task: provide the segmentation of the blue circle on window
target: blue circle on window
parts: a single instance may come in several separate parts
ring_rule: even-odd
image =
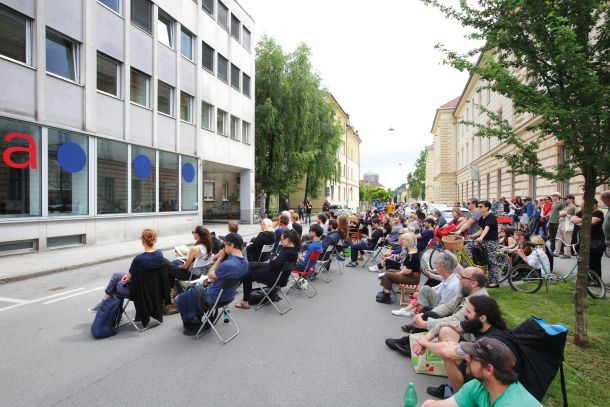
[[[143,155],[137,155],[133,161],[133,170],[136,176],[141,179],[145,179],[149,178],[152,172],[152,165],[150,160],[147,156]]]
[[[182,167],[182,176],[184,180],[188,183],[190,183],[194,180],[195,174],[195,170],[192,164],[190,163],[184,163]]]
[[[86,164],[87,158],[85,152],[81,146],[73,142],[66,142],[58,147],[56,159],[62,170],[69,173],[77,173],[83,170]]]

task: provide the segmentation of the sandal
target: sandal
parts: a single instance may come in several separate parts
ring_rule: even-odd
[[[249,305],[245,305],[243,301],[236,304],[235,305],[236,308],[243,309],[249,309],[252,307]]]

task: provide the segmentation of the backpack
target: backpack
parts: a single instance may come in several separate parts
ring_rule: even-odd
[[[550,325],[543,320],[532,316],[510,332],[511,337],[517,345],[522,363],[522,370],[519,374],[519,380],[522,384],[537,400],[541,401],[551,383],[559,370],[561,375],[561,385],[564,407],[568,407],[563,369],[564,349],[567,337],[568,328],[564,325]]]
[[[483,245],[477,242],[472,244],[471,249],[472,259],[475,264],[480,265],[487,265],[489,262],[487,251]]]
[[[91,327],[91,334],[97,339],[107,338],[116,334],[116,328],[120,321],[122,310],[122,301],[113,296],[112,298],[103,301],[96,315]]]

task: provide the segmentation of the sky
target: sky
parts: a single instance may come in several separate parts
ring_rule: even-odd
[[[455,21],[447,20],[438,10],[425,6],[417,0],[380,0],[374,1],[352,0],[237,0],[255,20],[255,36],[257,40],[265,35],[274,38],[286,52],[293,51],[300,42],[308,44],[312,51],[312,63],[322,78],[323,84],[335,97],[350,117],[350,123],[358,131],[362,141],[360,148],[361,161],[360,166],[361,177],[367,171],[379,172],[380,182],[386,187],[395,188],[406,181],[406,174],[414,169],[415,162],[421,150],[432,143],[433,137],[430,132],[436,108],[461,95],[469,75],[442,64],[442,54],[433,47],[439,42],[456,51],[464,51],[477,45],[463,37],[467,32]]]

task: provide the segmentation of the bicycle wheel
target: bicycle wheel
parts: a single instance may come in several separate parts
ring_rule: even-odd
[[[610,243],[607,243],[605,251],[605,256],[609,258],[610,258]]]
[[[497,259],[499,267],[495,270],[497,275],[498,283],[502,283],[504,281],[508,278],[512,268],[511,258],[504,252],[497,252]]]
[[[587,291],[590,296],[595,299],[603,299],[606,294],[606,287],[604,283],[598,274],[592,270],[588,270],[588,278]]]
[[[437,247],[436,249],[435,247],[431,254],[429,260],[429,264],[431,269],[434,268],[434,267],[436,260],[440,255],[443,251],[443,249]]]
[[[515,290],[526,293],[535,293],[541,288],[543,280],[538,270],[526,265],[519,265],[511,270],[508,277],[509,285]]]
[[[430,262],[431,257],[432,253],[436,250],[433,248],[425,248],[427,249],[423,251],[420,256],[420,265],[421,271],[425,270],[426,269],[432,269]]]

